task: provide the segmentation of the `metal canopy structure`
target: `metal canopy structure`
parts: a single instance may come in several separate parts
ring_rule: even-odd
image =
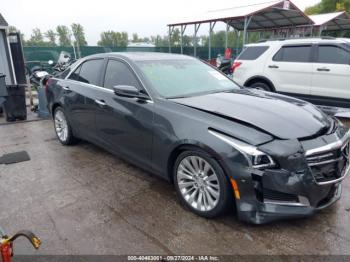
[[[8,24],[4,18],[1,14],[0,12],[0,28],[7,28],[8,26]]]
[[[211,57],[211,36],[216,22],[222,22],[226,23],[226,48],[227,46],[227,35],[231,26],[237,34],[243,30],[243,46],[246,42],[248,31],[270,31],[285,28],[295,28],[301,26],[310,26],[315,23],[294,4],[288,0],[279,0],[237,7],[211,11],[199,17],[168,24],[169,30],[169,39],[175,27],[181,27],[181,53],[183,49],[182,44],[182,39],[186,28],[190,25],[194,25],[194,39],[198,38],[197,37],[198,30],[201,24],[208,23],[209,25],[209,60]],[[194,41],[194,54],[196,57],[196,41]],[[171,51],[171,45],[169,40],[169,53]]]
[[[321,35],[323,31],[337,31],[350,30],[350,15],[345,11],[341,12],[329,13],[325,14],[313,15],[308,16],[313,20],[314,24],[314,27],[319,29],[319,34]]]

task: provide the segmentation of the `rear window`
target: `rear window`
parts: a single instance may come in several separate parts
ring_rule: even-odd
[[[308,46],[285,46],[280,49],[275,55],[273,58],[273,61],[290,62],[298,62],[305,63],[310,61],[311,49],[311,45],[306,45]]]
[[[337,46],[325,45],[323,45],[318,47],[318,54],[317,63],[321,63],[340,64],[344,64],[348,65],[350,62],[350,53],[347,51]]]
[[[269,47],[267,46],[252,46],[250,47],[246,47],[242,52],[237,59],[242,60],[255,60],[261,56],[261,55],[267,51]]]

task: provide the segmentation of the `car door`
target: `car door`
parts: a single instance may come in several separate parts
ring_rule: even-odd
[[[350,99],[350,89],[349,85],[350,81],[350,51],[344,47],[340,45],[334,44],[319,44],[317,48],[317,53],[315,62],[313,64],[313,71],[312,82],[311,95],[315,96],[319,96],[335,98],[341,98]]]
[[[98,89],[102,82],[102,72],[104,61],[104,59],[91,59],[86,61],[85,61],[76,68],[69,76],[65,83],[62,87],[66,93],[65,98],[65,107],[68,108],[68,114],[75,132],[76,132],[78,136],[89,140],[93,140],[96,138],[95,121],[95,112],[97,105],[95,101],[95,97]]]
[[[153,102],[134,98],[121,97],[114,94],[113,87],[119,85],[126,85],[136,87],[146,93],[131,67],[124,61],[112,58],[107,61],[104,80],[104,88],[99,90],[99,94],[97,98],[99,101],[99,106],[96,112],[96,127],[100,141],[106,147],[115,152],[119,153],[140,164],[151,165],[151,152],[153,132]]]
[[[271,80],[275,87],[277,92],[296,94],[300,94],[309,95],[312,78],[311,76],[312,72],[312,65],[311,61],[312,49],[312,44],[304,44],[302,45],[286,45],[281,47],[271,59],[270,57],[265,66],[265,75]]]

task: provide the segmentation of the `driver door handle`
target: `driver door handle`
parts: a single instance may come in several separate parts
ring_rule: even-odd
[[[276,65],[270,65],[267,67],[274,69],[278,69],[280,67]]]
[[[106,106],[107,105],[105,101],[103,100],[95,100],[95,104],[96,103],[101,106]]]
[[[317,71],[329,72],[331,70],[328,68],[322,67],[324,68],[317,68]]]

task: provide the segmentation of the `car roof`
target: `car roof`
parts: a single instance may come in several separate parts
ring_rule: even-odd
[[[112,57],[128,59],[134,61],[144,61],[165,60],[180,60],[189,59],[193,59],[195,58],[185,55],[168,53],[148,52],[113,52],[109,53],[104,53],[96,54],[85,57],[83,58],[86,59],[101,57]]]
[[[258,43],[247,44],[246,46],[258,46],[275,45],[294,44],[298,44],[317,43],[349,43],[350,39],[342,38],[330,38],[324,37],[326,38],[304,38],[286,39],[282,39],[270,40],[262,41]]]

